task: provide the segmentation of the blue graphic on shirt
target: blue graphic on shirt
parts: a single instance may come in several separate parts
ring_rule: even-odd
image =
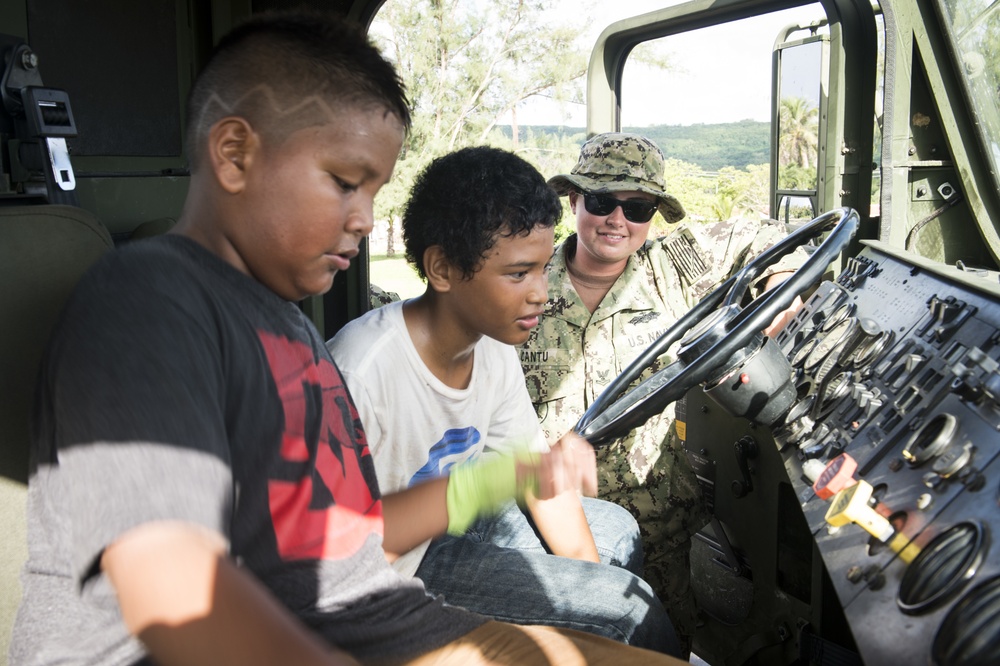
[[[410,486],[437,478],[446,474],[454,463],[464,461],[468,456],[461,455],[478,444],[481,438],[479,431],[475,427],[447,430],[441,440],[433,445],[428,453],[428,461],[414,475],[409,482]]]

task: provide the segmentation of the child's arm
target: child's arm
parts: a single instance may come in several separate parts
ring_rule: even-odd
[[[382,497],[384,525],[383,550],[389,562],[393,562],[399,557],[425,541],[444,533],[448,526],[448,514],[446,500],[448,477],[441,477]]]
[[[578,494],[573,488],[547,499],[537,499],[530,492],[526,498],[527,505],[536,526],[550,551],[556,555],[594,562],[599,562],[599,555]],[[596,470],[596,458],[592,447],[585,441],[571,433],[558,441],[553,447],[571,451],[572,458],[579,460],[588,459],[593,462]]]
[[[338,665],[357,665],[352,657],[327,645],[273,598],[263,585],[228,559],[224,539],[210,530],[187,523],[165,521],[145,524],[130,530],[106,549],[101,559],[102,569],[116,590],[124,621],[129,631],[140,639],[156,662],[164,665],[267,664],[284,663]]]
[[[390,562],[425,541],[446,532],[463,533],[475,516],[494,512],[508,499],[523,499],[527,490],[544,500],[571,493],[575,497],[580,493],[592,496],[596,493],[596,464],[593,448],[576,434],[569,434],[545,453],[530,459],[494,458],[482,463],[468,463],[453,469],[451,476],[437,479],[383,497],[384,533],[383,547]]]
[[[526,499],[527,507],[538,530],[549,550],[555,555],[593,562],[600,562],[596,545],[585,515],[578,493],[572,490],[546,500],[539,500],[529,495]]]

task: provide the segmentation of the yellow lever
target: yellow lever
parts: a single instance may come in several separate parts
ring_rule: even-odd
[[[881,542],[886,543],[904,562],[909,563],[919,552],[919,548],[903,535],[896,532],[889,520],[872,508],[869,503],[873,493],[873,487],[866,481],[860,480],[856,483],[842,489],[833,497],[825,518],[830,525],[840,527],[854,522]]]

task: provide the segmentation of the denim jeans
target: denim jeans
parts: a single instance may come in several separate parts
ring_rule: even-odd
[[[602,563],[598,564],[549,555],[529,518],[513,502],[498,515],[478,521],[461,537],[444,536],[432,541],[416,573],[430,593],[443,596],[447,602],[502,621],[525,625],[544,625],[576,629],[652,650],[680,655],[680,647],[665,610],[647,583],[641,578],[642,552],[637,523],[628,511],[610,502],[585,498],[583,505]]]

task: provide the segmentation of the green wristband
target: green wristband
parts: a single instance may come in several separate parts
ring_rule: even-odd
[[[522,500],[528,488],[534,488],[537,493],[537,480],[534,474],[526,474],[519,484],[517,477],[517,462],[532,465],[537,464],[538,454],[525,451],[514,455],[492,456],[485,460],[465,463],[454,466],[451,470],[446,492],[446,504],[449,518],[448,533],[457,536],[463,534],[479,516],[495,514],[509,499]]]

